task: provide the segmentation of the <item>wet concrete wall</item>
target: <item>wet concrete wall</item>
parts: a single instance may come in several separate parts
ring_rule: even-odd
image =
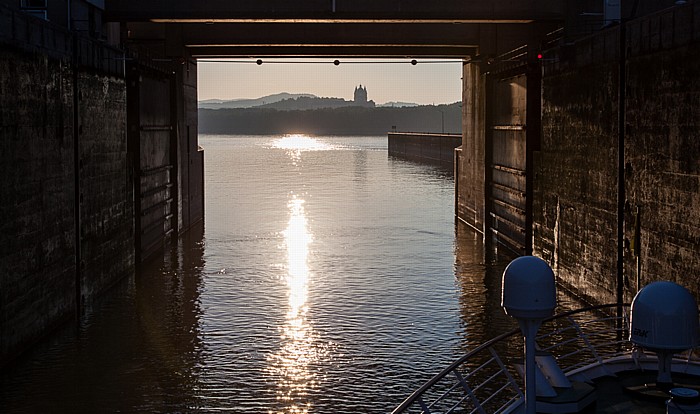
[[[132,161],[127,154],[126,127],[126,90],[123,78],[96,73],[91,71],[78,73],[78,133],[80,181],[79,185],[81,270],[81,301],[89,303],[91,299],[134,270],[133,213]]]
[[[178,90],[177,102],[178,108],[178,129],[181,137],[180,142],[179,159],[181,175],[180,206],[180,227],[183,231],[204,218],[204,151],[198,144],[197,91],[197,68],[196,61],[188,58],[177,70],[177,83],[182,86]]]
[[[3,195],[0,200],[0,366],[56,326],[76,316],[80,309],[134,268],[133,243],[133,210],[130,161],[126,153],[125,88],[118,52],[86,39],[77,40],[50,24],[17,14],[6,20],[8,10],[0,10],[4,21],[9,22],[11,30],[0,36],[0,189]]]
[[[462,133],[462,146],[456,153],[455,166],[455,182],[457,187],[455,191],[455,213],[457,218],[483,235],[485,222],[486,157],[485,120],[485,78],[482,74],[479,65],[468,63],[463,65]]]
[[[69,64],[39,55],[28,55],[0,48],[0,138],[0,173],[2,177],[0,191],[3,195],[0,199],[0,336],[0,362],[18,349],[18,345],[28,342],[44,330],[75,313],[76,301],[75,229],[72,80]]]
[[[203,153],[197,142],[197,62],[180,49],[172,55],[162,50],[143,50],[130,43],[129,54],[106,45],[98,30],[85,32],[77,22],[82,14],[72,15],[77,32],[0,4],[0,190],[4,196],[0,197],[0,366],[61,323],[83,314],[97,296],[134,270],[140,251],[135,248],[145,230],[136,223],[167,203],[167,207],[149,229],[155,229],[156,239],[149,243],[159,248],[203,218]],[[128,79],[140,83],[149,76],[162,82],[160,88],[146,86],[130,94],[124,62],[144,70]],[[149,105],[133,104],[143,97],[158,107],[162,117],[150,118]],[[99,15],[96,19],[91,25],[99,28]]]
[[[421,133],[393,132],[388,134],[388,151],[389,155],[413,161],[439,166],[451,171],[454,169],[454,149],[462,144],[462,138],[461,134],[441,134]]]
[[[543,79],[541,151],[534,156],[533,245],[534,253],[548,261],[560,279],[575,289],[605,303],[614,302],[616,297],[617,211],[618,73],[617,52],[617,32],[613,29],[607,37],[591,39],[578,44],[579,49],[573,52],[577,63],[560,61],[559,66],[546,66]]]
[[[700,162],[700,80],[700,59],[695,52],[700,45],[700,5],[691,3],[627,23],[623,33],[624,59],[620,59],[620,27],[613,28],[557,51],[544,69],[542,109],[542,151],[536,154],[534,166],[534,251],[551,262],[564,282],[571,285],[594,302],[615,302],[619,282],[624,301],[631,300],[638,287],[655,280],[674,280],[689,288],[696,296],[700,296],[700,259],[696,253],[700,242]],[[623,275],[617,281],[618,224],[623,228]],[[618,156],[623,156],[621,205],[618,209]]]
[[[696,298],[700,297],[700,160],[700,55],[700,5],[698,2],[630,24],[627,30],[628,45],[626,102],[625,167],[626,202],[625,209],[625,237],[627,242],[625,267],[626,283],[630,290],[636,288],[637,278],[642,286],[654,280],[673,280],[691,289]]]
[[[173,238],[204,218],[204,150],[198,145],[197,90],[197,65],[184,48],[173,51],[168,50],[163,43],[133,40],[128,43],[129,52],[140,59],[127,62],[128,89],[129,135],[134,158],[140,160],[136,168],[140,177],[134,185],[141,190],[141,197],[136,199],[142,214],[136,214],[137,242],[140,247],[137,252],[138,260],[145,260],[157,253]],[[180,53],[184,56],[172,56],[167,53]]]

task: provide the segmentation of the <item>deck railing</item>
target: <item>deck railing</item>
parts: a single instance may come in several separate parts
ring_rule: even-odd
[[[427,414],[468,413],[506,413],[514,411],[524,403],[523,381],[514,366],[522,362],[523,339],[519,329],[514,329],[480,345],[456,361],[426,383],[411,395],[394,410],[393,414],[418,412]],[[607,304],[563,313],[545,320],[539,330],[536,341],[539,351],[551,354],[563,372],[567,373],[591,364],[603,364],[606,360],[630,353],[632,345],[628,340],[629,305],[624,305],[621,319],[610,314],[616,314],[617,304]]]

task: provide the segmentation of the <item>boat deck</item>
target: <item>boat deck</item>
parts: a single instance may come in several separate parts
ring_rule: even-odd
[[[644,386],[656,382],[658,359],[654,352],[646,351],[629,342],[629,305],[625,304],[620,316],[611,315],[620,305],[608,304],[566,312],[544,322],[536,339],[539,354],[545,363],[548,355],[554,358],[559,371],[573,383],[595,385],[593,404],[588,398],[590,388],[556,388],[557,396],[538,399],[538,408],[555,412],[616,413],[665,414],[667,394]],[[521,332],[517,329],[494,338],[478,346],[443,370],[411,395],[394,410],[393,414],[416,413],[432,414],[439,413],[518,413],[524,411],[524,392],[523,375],[516,367],[523,365],[518,351],[523,349]],[[674,387],[700,390],[700,351],[675,354],[671,366]],[[550,372],[553,387],[559,374],[555,370]],[[572,411],[571,404],[578,405]]]
[[[594,405],[585,410],[585,414],[626,413],[653,414],[666,414],[665,397],[654,400],[650,398],[641,398],[628,392],[625,387],[639,387],[645,384],[654,384],[656,377],[656,373],[647,371],[629,371],[618,373],[616,377],[610,376],[601,377],[595,381],[597,401]],[[673,374],[674,381],[679,387],[692,388],[700,391],[700,379],[691,375]]]

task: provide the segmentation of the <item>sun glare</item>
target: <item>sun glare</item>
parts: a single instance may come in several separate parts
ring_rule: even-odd
[[[329,144],[305,135],[295,134],[291,135],[285,136],[274,141],[272,145],[274,148],[290,150],[307,151],[327,150],[332,148]]]

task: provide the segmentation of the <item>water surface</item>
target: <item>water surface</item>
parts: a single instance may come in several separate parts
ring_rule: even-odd
[[[479,235],[454,223],[454,181],[448,172],[388,157],[386,137],[226,136],[200,136],[205,152],[206,186],[206,218],[161,258],[144,266],[92,307],[80,325],[64,329],[8,368],[0,375],[0,412],[90,412],[381,413],[389,411],[416,388],[470,348],[514,325],[499,308],[502,263],[485,263]]]

